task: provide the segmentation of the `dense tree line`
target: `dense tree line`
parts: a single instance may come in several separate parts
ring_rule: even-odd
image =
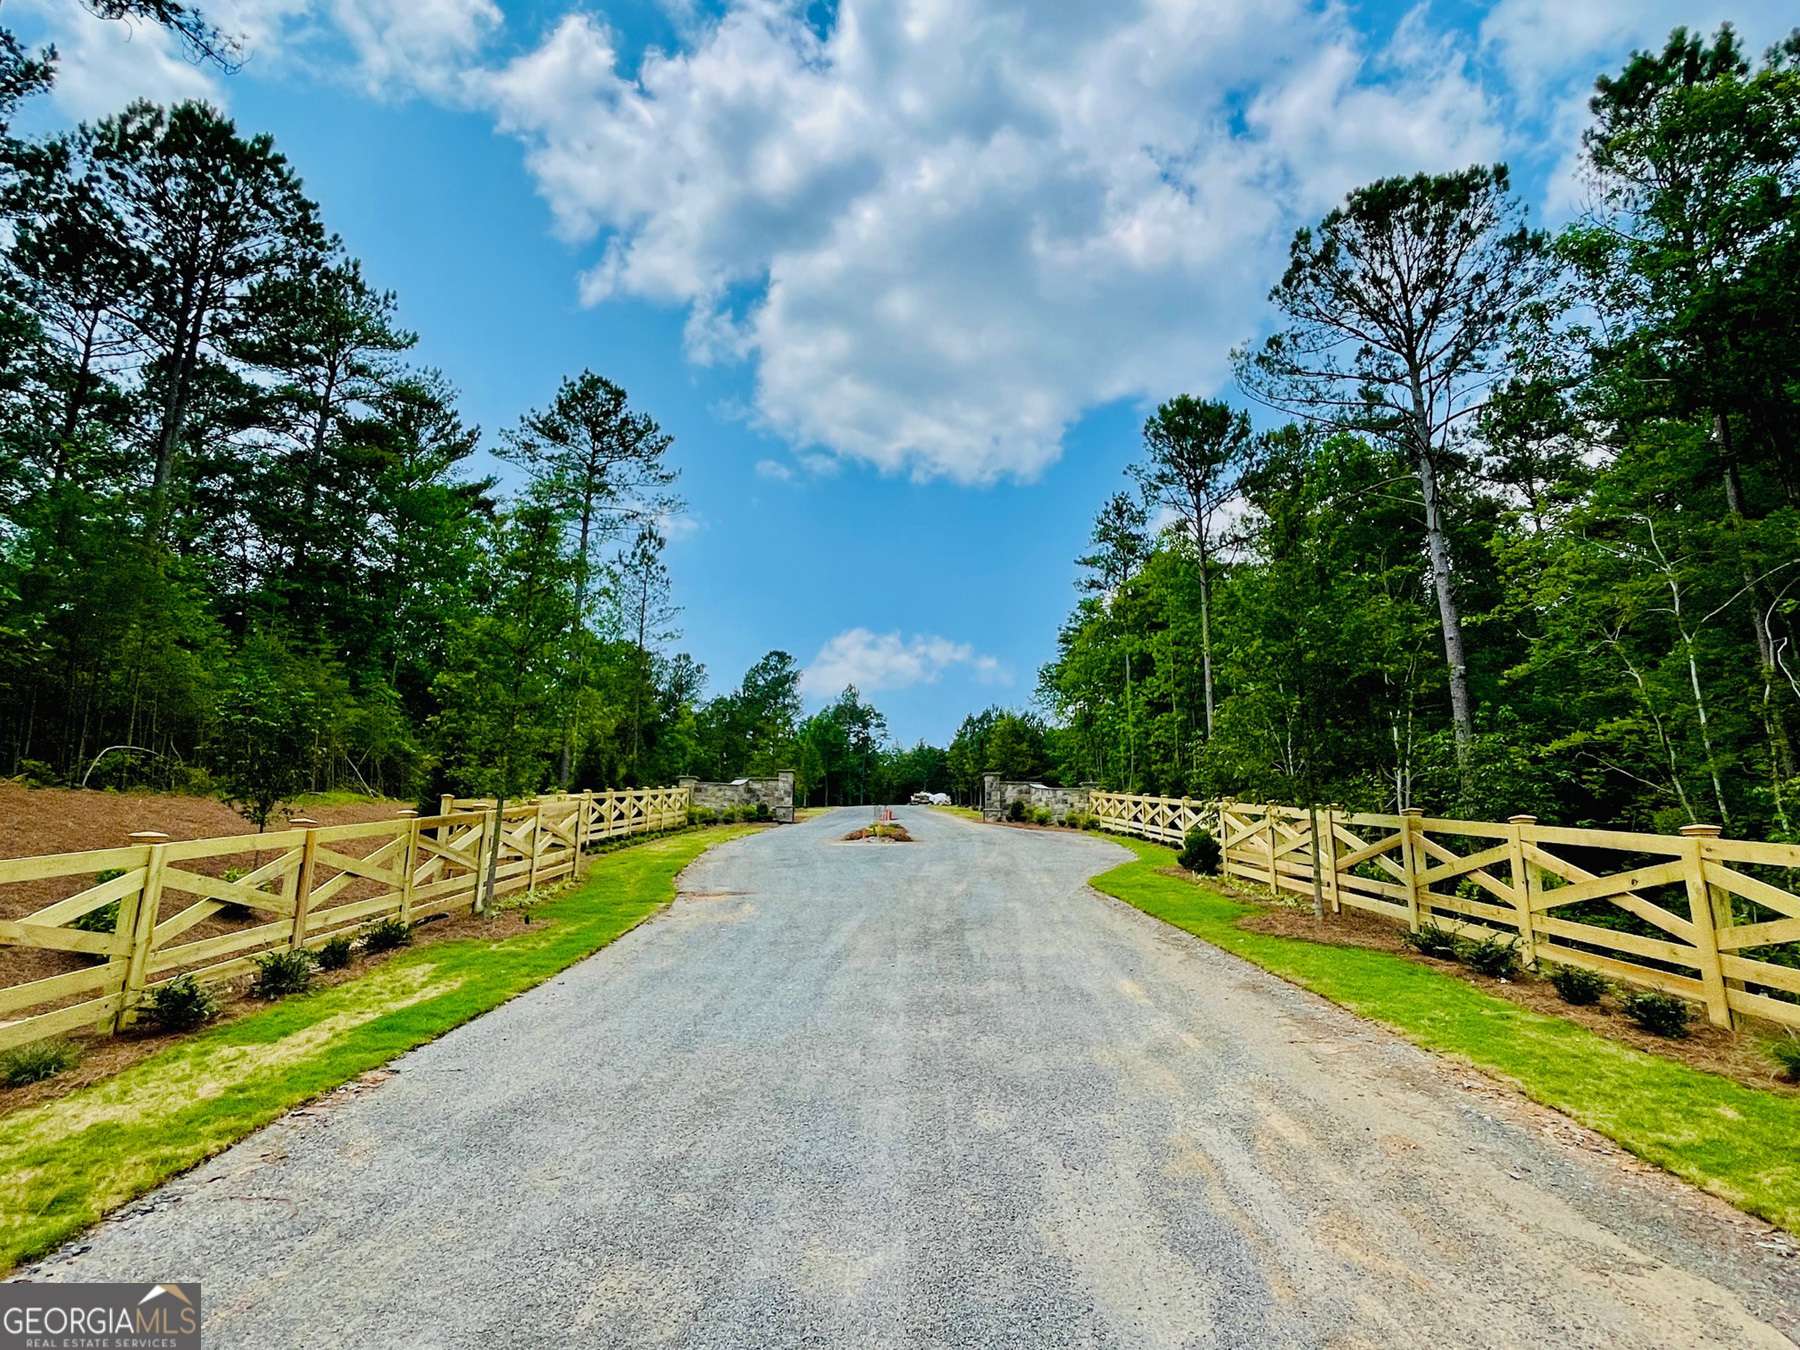
[[[1800,839],[1800,660],[1795,651],[1800,552],[1800,33],[1753,62],[1727,27],[1708,40],[1681,30],[1597,83],[1580,152],[1589,205],[1555,234],[1532,228],[1504,167],[1377,181],[1293,239],[1287,268],[1271,293],[1277,331],[1234,356],[1245,401],[1276,412],[1259,433],[1241,407],[1182,395],[1150,417],[1131,485],[1100,509],[1079,600],[1040,679],[1048,772],[1142,791],[1349,804],[1663,828],[1709,820],[1737,832]]]
[[[670,436],[615,383],[583,370],[496,440],[513,487],[475,468],[481,433],[462,419],[449,381],[410,359],[418,338],[400,323],[398,299],[368,278],[268,136],[246,134],[208,104],[136,105],[93,124],[33,140],[11,135],[12,113],[54,79],[55,60],[0,34],[0,200],[8,235],[0,273],[0,765],[35,781],[224,791],[260,823],[297,792],[343,788],[424,797],[446,790],[494,795],[800,769],[803,788],[821,801],[867,800],[894,787],[884,718],[853,690],[804,720],[794,659],[772,651],[734,689],[707,700],[704,669],[672,646],[680,635],[660,524],[681,509]],[[162,6],[184,37],[217,56],[217,38],[183,6]]]

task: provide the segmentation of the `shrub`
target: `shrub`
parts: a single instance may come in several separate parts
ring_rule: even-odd
[[[1458,954],[1458,943],[1454,935],[1434,922],[1424,922],[1418,931],[1401,934],[1404,945],[1421,954],[1442,959],[1454,959]]]
[[[1082,827],[1085,831],[1099,831],[1102,827],[1102,823],[1099,817],[1093,814],[1089,814],[1084,817]]]
[[[413,935],[410,925],[396,918],[387,918],[371,925],[361,934],[365,952],[376,953],[392,950],[412,944]]]
[[[687,825],[692,826],[699,823],[700,809],[691,805],[686,808],[685,816]]]
[[[690,815],[693,822],[702,825],[711,825],[716,823],[718,814],[715,809],[707,807],[700,807],[691,809]]]
[[[1465,943],[1459,946],[1457,953],[1461,960],[1478,973],[1490,977],[1504,979],[1517,976],[1519,962],[1516,938],[1503,940],[1497,935]]]
[[[1037,825],[1046,826],[1053,824],[1055,820],[1055,813],[1049,806],[1039,806],[1033,810],[1033,820]]]
[[[1694,1010],[1687,1002],[1675,996],[1651,991],[1629,993],[1621,1002],[1622,1010],[1632,1021],[1645,1030],[1657,1035],[1672,1038],[1684,1038],[1688,1033]]]
[[[21,1046],[0,1055],[0,1082],[9,1087],[20,1087],[47,1079],[73,1066],[79,1059],[79,1050],[69,1042],[52,1040]]]
[[[1198,875],[1214,875],[1218,873],[1222,858],[1221,846],[1208,829],[1202,826],[1194,826],[1187,831],[1177,861],[1182,868]]]
[[[261,999],[272,1000],[307,991],[311,986],[315,968],[314,956],[302,949],[284,949],[266,953],[255,960],[256,970],[250,989],[252,996]]]
[[[758,801],[754,808],[754,819],[759,822],[768,822],[772,817],[772,812],[768,802]]]
[[[1608,986],[1607,980],[1599,974],[1582,968],[1558,964],[1547,971],[1547,978],[1561,998],[1568,1003],[1579,1006],[1588,1006],[1598,1003]]]
[[[1078,830],[1083,827],[1083,813],[1076,810],[1069,810],[1064,816],[1061,822],[1066,828]]]
[[[1024,801],[1015,799],[1008,806],[1006,814],[1007,821],[1022,823],[1026,818],[1026,807]]]
[[[320,968],[330,970],[346,969],[352,959],[353,941],[349,935],[341,934],[331,938],[316,951],[315,958]]]
[[[200,985],[192,975],[182,975],[152,989],[146,1011],[149,1019],[164,1031],[187,1031],[199,1026],[217,1016],[220,1010],[219,1002],[210,991]]]
[[[1783,1077],[1789,1081],[1800,1082],[1800,1036],[1790,1033],[1785,1037],[1768,1044],[1768,1052],[1780,1070]]]
[[[55,785],[58,780],[54,768],[47,762],[35,759],[25,758],[18,761],[19,776],[27,785],[35,787],[47,787]]]

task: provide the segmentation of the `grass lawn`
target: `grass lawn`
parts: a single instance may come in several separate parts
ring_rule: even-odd
[[[951,805],[935,805],[929,809],[975,821],[981,821],[983,817],[981,811],[970,807]]]
[[[1240,929],[1236,922],[1253,908],[1158,870],[1173,865],[1174,851],[1141,841],[1109,835],[1139,857],[1094,879],[1094,887],[1397,1031],[1426,1048],[1454,1057],[1517,1085],[1529,1096],[1612,1138],[1641,1157],[1791,1231],[1800,1232],[1800,1099],[1757,1090],[1609,1040],[1562,1019],[1532,1012],[1465,982],[1390,953],[1329,945]]]
[[[48,1249],[170,1176],[193,1166],[295,1106],[436,1037],[554,975],[621,936],[674,898],[674,876],[705,848],[748,832],[748,827],[720,827],[660,837],[597,857],[582,885],[532,909],[532,929],[503,940],[476,937],[445,941],[398,954],[358,979],[286,1001],[182,1041],[118,1074],[44,1104],[0,1118],[0,1272]]]

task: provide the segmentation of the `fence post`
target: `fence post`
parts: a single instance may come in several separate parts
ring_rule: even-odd
[[[1516,814],[1508,818],[1511,878],[1520,937],[1521,959],[1528,966],[1536,962],[1533,901],[1537,892],[1535,868],[1529,865],[1525,853],[1525,834],[1527,829],[1536,823],[1537,817],[1531,814]]]
[[[1702,850],[1706,839],[1720,837],[1721,826],[1695,824],[1681,827],[1680,833],[1687,842],[1684,855],[1686,886],[1705,993],[1709,1022],[1729,1030],[1734,1029],[1735,1021],[1719,957],[1716,930],[1732,924],[1729,896],[1721,897],[1708,882]]]
[[[293,893],[294,913],[289,948],[298,949],[304,945],[312,895],[314,866],[317,841],[316,821],[303,817],[293,819],[290,823],[305,827],[300,861]]]
[[[535,895],[542,844],[543,804],[541,798],[535,806],[532,818],[527,893],[528,897]]]
[[[1218,822],[1217,838],[1221,848],[1221,874],[1228,876],[1232,875],[1230,850],[1228,845],[1231,799],[1221,798],[1216,803]]]
[[[1338,842],[1335,830],[1335,807],[1328,805],[1325,809],[1325,828],[1323,840],[1323,854],[1319,863],[1324,869],[1332,915],[1341,914],[1341,900],[1338,879]]]
[[[587,840],[587,829],[592,803],[592,793],[590,789],[582,794],[577,801],[574,853],[571,865],[571,879],[578,878]]]
[[[414,876],[417,864],[417,844],[419,833],[417,810],[406,809],[396,813],[407,822],[406,843],[403,853],[402,883],[400,897],[399,919],[403,923],[410,924],[415,881]]]
[[[1419,931],[1421,924],[1421,889],[1420,876],[1425,869],[1419,839],[1421,831],[1419,822],[1424,818],[1423,808],[1409,807],[1401,811],[1401,825],[1403,864],[1406,882],[1409,929],[1414,932]]]
[[[1267,871],[1267,883],[1272,892],[1279,894],[1279,887],[1277,881],[1275,805],[1271,803],[1265,803],[1262,808],[1264,812],[1265,848]]]
[[[159,911],[168,834],[146,830],[129,835],[133,841],[148,845],[145,876],[131,920],[126,971],[121,986],[118,1006],[111,1023],[114,1034],[120,1031],[131,1021],[145,985],[148,959]],[[115,949],[118,937],[125,927],[124,911],[126,906],[122,903],[119,926],[115,931]]]

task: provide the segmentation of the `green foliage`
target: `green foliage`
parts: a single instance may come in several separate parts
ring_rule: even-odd
[[[412,944],[413,933],[410,925],[396,918],[387,918],[370,925],[360,934],[364,951],[372,954],[389,951]]]
[[[1053,824],[1055,819],[1055,812],[1049,806],[1039,806],[1032,809],[1031,816],[1032,822],[1043,827]]]
[[[1784,1078],[1791,1082],[1800,1082],[1800,1036],[1791,1033],[1769,1042],[1767,1048],[1770,1057]]]
[[[112,900],[72,920],[70,926],[83,931],[98,933],[116,933],[121,904],[119,900]],[[124,875],[124,869],[113,868],[100,871],[93,878],[92,885],[100,885]]]
[[[352,960],[354,945],[353,940],[349,935],[339,934],[329,939],[316,950],[315,956],[318,966],[325,970],[338,970],[347,968]]]
[[[1222,859],[1222,850],[1218,841],[1209,830],[1202,826],[1194,826],[1186,832],[1177,860],[1180,866],[1197,875],[1217,875]]]
[[[268,952],[254,959],[256,970],[249,991],[252,997],[270,1001],[307,991],[312,986],[316,961],[310,952],[296,948]]]
[[[1620,1008],[1629,1019],[1645,1030],[1657,1035],[1672,1038],[1687,1037],[1693,1017],[1693,1007],[1680,997],[1653,991],[1634,991],[1625,994],[1620,1001]]]
[[[768,803],[763,801],[758,801],[753,808],[753,819],[759,822],[768,822],[772,817],[772,810]]]
[[[70,1041],[48,1040],[17,1047],[0,1054],[0,1083],[11,1089],[46,1080],[74,1066],[80,1059],[79,1049]]]
[[[151,989],[146,1010],[148,1018],[161,1030],[175,1032],[192,1030],[217,1016],[220,1010],[218,999],[190,975],[182,975]]]
[[[1006,819],[1011,822],[1020,823],[1025,822],[1028,809],[1026,803],[1021,799],[1015,799],[1008,804],[1006,811]]]
[[[1428,920],[1422,922],[1417,931],[1410,931],[1400,935],[1404,945],[1423,955],[1446,960],[1456,959],[1459,954],[1459,941],[1454,934],[1432,921]]]
[[[1579,967],[1564,965],[1553,965],[1546,970],[1546,977],[1563,1001],[1578,1006],[1590,1006],[1598,1003],[1609,987],[1609,982],[1600,974]]]
[[[1519,961],[1516,938],[1503,939],[1497,935],[1459,943],[1455,953],[1463,962],[1478,973],[1492,978],[1509,979],[1518,975]]]

